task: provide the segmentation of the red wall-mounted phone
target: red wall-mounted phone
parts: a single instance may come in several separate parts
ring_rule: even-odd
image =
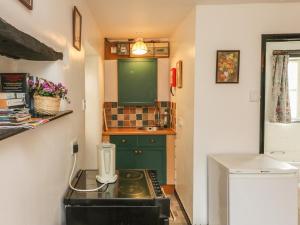
[[[173,89],[174,88],[176,88],[176,81],[177,79],[176,68],[171,68],[170,73],[170,91],[172,95],[173,96],[174,96]]]

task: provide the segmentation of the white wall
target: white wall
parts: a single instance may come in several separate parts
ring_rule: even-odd
[[[249,90],[260,91],[261,38],[261,34],[272,33],[300,33],[299,19],[300,3],[287,4],[264,4],[220,5],[197,5],[196,55],[195,102],[194,175],[194,216],[193,220],[194,224],[207,224],[207,170],[206,159],[208,154],[215,153],[228,153],[232,152],[245,153],[259,153],[259,102],[249,102]],[[223,49],[241,49],[240,84],[215,84],[216,50]]]
[[[103,112],[104,90],[104,86],[103,67],[101,62],[102,58],[97,55],[91,55],[86,57],[85,64],[85,97],[86,101],[85,122],[85,162],[84,167],[88,169],[97,169],[97,145],[101,143],[102,132],[103,120]]]
[[[105,78],[105,102],[117,102],[118,100],[118,77],[117,64],[117,60],[105,60],[104,68]],[[168,101],[170,100],[169,95],[169,59],[167,58],[159,58],[158,61],[158,71],[157,77],[158,75],[157,92],[158,96],[158,101]]]
[[[182,60],[183,62],[183,89],[176,89],[176,96],[171,100],[176,102],[177,111],[176,146],[175,151],[176,159],[175,163],[176,169],[176,189],[185,208],[191,220],[193,217],[193,210],[192,210],[194,198],[193,197],[193,143],[194,138],[193,134],[194,122],[194,90],[195,56],[195,10],[192,10],[187,16],[178,26],[175,31],[171,36],[170,40],[171,50],[171,67],[176,67],[177,61]]]
[[[27,72],[56,82],[60,81],[69,88],[69,96],[72,101],[70,105],[63,105],[62,109],[68,108],[73,109],[74,113],[33,130],[24,133],[7,139],[0,142],[0,166],[2,180],[0,212],[1,224],[12,225],[54,225],[63,224],[64,219],[62,198],[67,187],[67,181],[71,166],[71,150],[70,145],[72,140],[78,139],[80,146],[80,161],[84,161],[84,112],[82,108],[82,100],[85,96],[84,87],[84,80],[85,45],[80,53],[72,47],[72,15],[73,5],[77,5],[83,17],[83,45],[87,42],[98,52],[102,43],[99,39],[100,34],[98,28],[88,8],[83,0],[40,0],[34,2],[34,11],[29,11],[18,1],[0,1],[0,13],[1,17],[21,30],[32,35],[55,49],[64,53],[64,60],[55,62],[33,62],[22,60],[18,61],[0,57],[0,72]]]

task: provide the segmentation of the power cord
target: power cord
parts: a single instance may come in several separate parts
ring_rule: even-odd
[[[88,189],[86,190],[82,189],[78,189],[72,186],[72,181],[74,172],[76,167],[77,159],[77,155],[78,154],[74,153],[74,160],[72,169],[69,179],[69,187],[73,190],[79,192],[93,192],[98,191],[104,187],[105,186],[109,184],[105,183],[101,185],[101,186],[94,189]],[[104,192],[107,190],[102,191]]]

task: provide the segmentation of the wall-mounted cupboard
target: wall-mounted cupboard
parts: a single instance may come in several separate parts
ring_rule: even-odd
[[[118,60],[105,60],[104,70],[105,74],[105,102],[118,102]],[[157,96],[157,100],[160,101],[168,101],[170,100],[169,89],[169,59],[167,58],[162,58],[160,59],[156,59],[157,61],[157,91],[156,89]]]
[[[157,98],[157,59],[142,59],[118,59],[118,99],[119,105],[154,105]]]

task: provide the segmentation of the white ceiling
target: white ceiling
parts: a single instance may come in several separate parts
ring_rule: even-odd
[[[195,0],[87,0],[89,5],[95,16],[101,29],[106,37],[115,38],[134,38],[138,36],[152,38],[156,38],[160,37],[164,38],[169,36],[172,31],[187,14],[196,4]]]
[[[87,0],[88,3],[105,37],[114,38],[134,38],[138,37],[151,38],[168,38],[173,31],[180,22],[192,9],[197,4],[230,4],[241,3],[286,2],[299,2],[300,0]]]

